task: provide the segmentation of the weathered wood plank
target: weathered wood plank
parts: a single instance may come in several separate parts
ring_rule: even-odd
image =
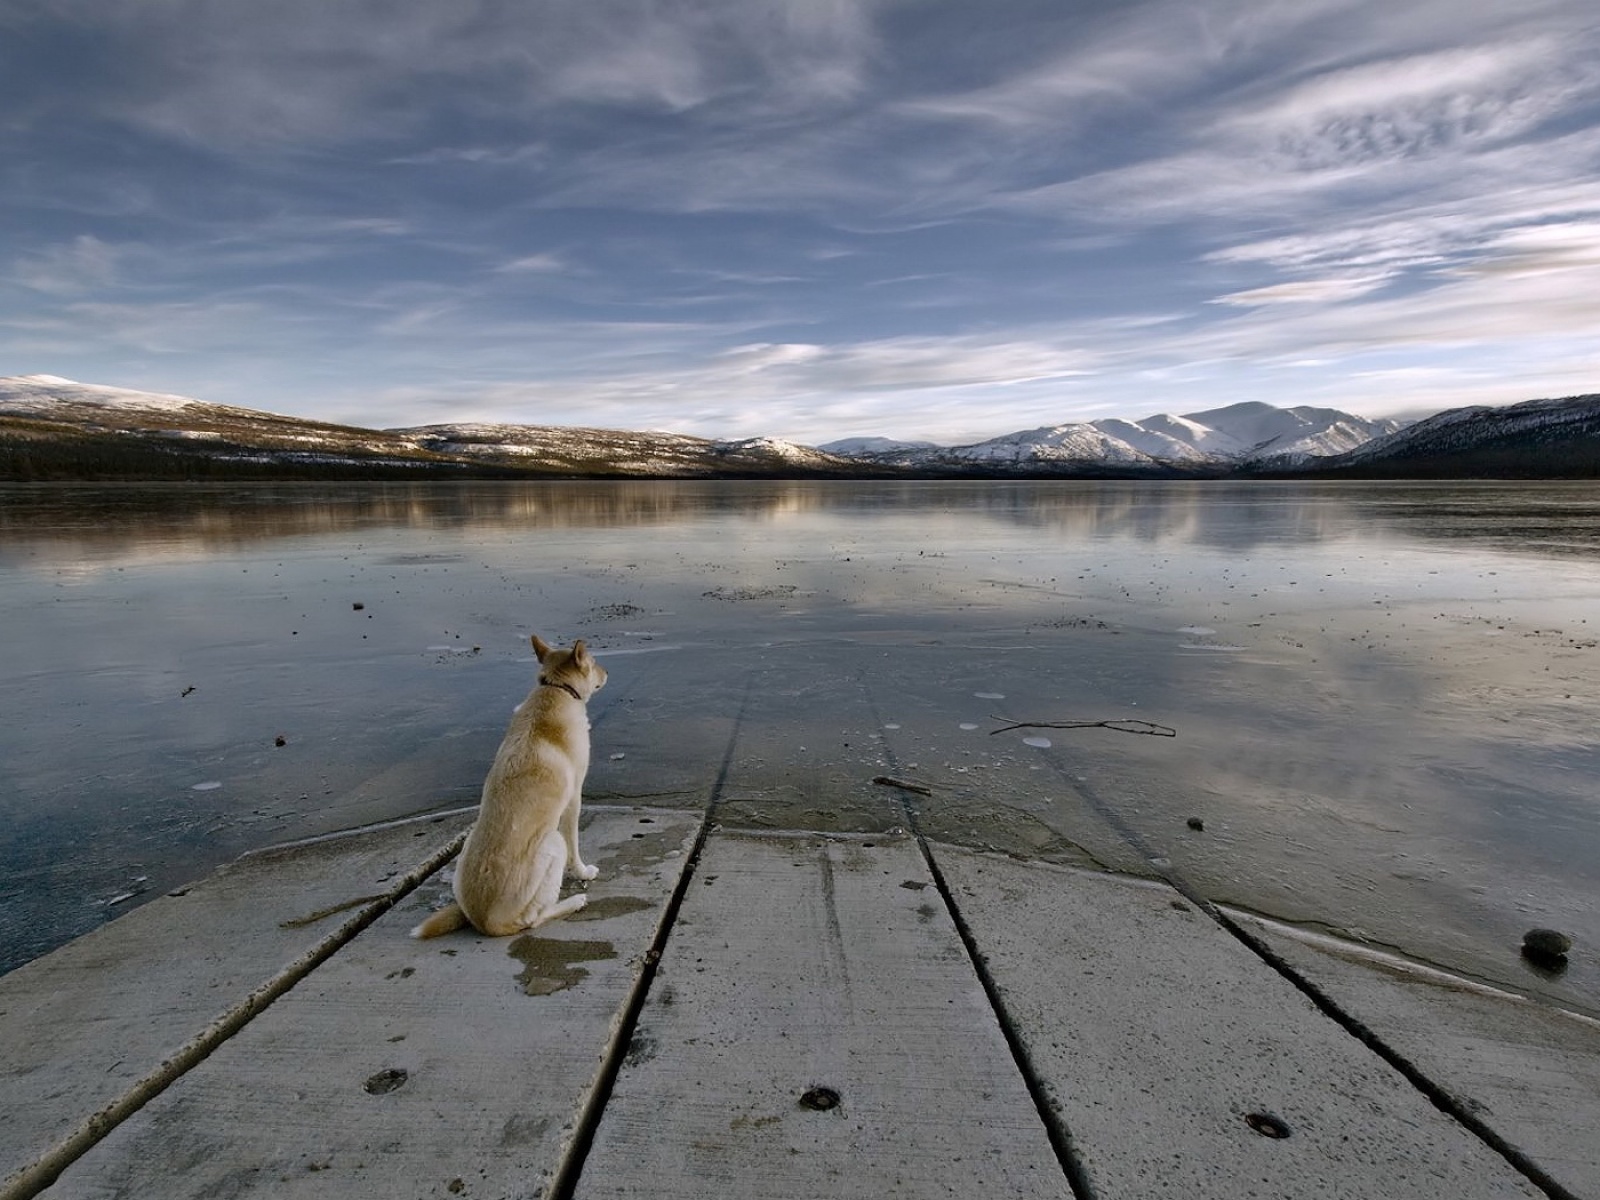
[[[1349,946],[1234,914],[1298,971],[1576,1196],[1600,1196],[1600,1022]]]
[[[379,921],[65,1172],[47,1197],[182,1197],[538,1196],[558,1164],[563,1143],[591,1087],[695,834],[700,816],[655,810],[597,812],[584,834],[586,855],[600,867],[585,911],[521,937],[489,939],[467,931],[420,943],[406,932],[444,891],[434,885]]]
[[[580,1200],[614,1196],[773,1198],[962,1196],[1065,1197],[1070,1189],[980,984],[911,840],[722,835],[711,839],[692,884],[576,1189]]]
[[[1539,1192],[1496,1153],[1449,1118],[1226,931],[1163,885],[938,847],[936,857],[1052,1103],[1061,1116],[1097,1200],[1178,1195],[1188,1200],[1296,1197],[1403,1198],[1540,1196]],[[1290,1136],[1277,1138],[1258,1133],[1246,1117],[1264,1113],[1285,1122]]]
[[[317,960],[445,860],[472,816],[468,813],[441,819],[416,821],[250,854],[181,894],[162,897],[0,979],[0,1092],[7,1098],[0,1130],[0,1195],[25,1194],[140,1100]]]

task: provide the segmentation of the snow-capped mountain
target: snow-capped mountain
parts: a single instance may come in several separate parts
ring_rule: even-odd
[[[1369,420],[1335,410],[1304,407],[1281,409],[1260,402],[1250,402],[1179,416],[1160,414],[1137,421],[1110,419],[1057,425],[1016,432],[977,443],[952,447],[870,449],[847,452],[876,462],[910,468],[939,469],[980,466],[1040,470],[1129,469],[1148,472],[1166,469],[1256,465],[1288,466],[1348,450],[1400,428],[1399,421]],[[835,452],[845,443],[830,443]]]
[[[1401,429],[1403,423],[1392,419],[1371,420],[1333,409],[1303,406],[1281,409],[1258,402],[1246,402],[1218,409],[1186,414],[1185,421],[1214,430],[1244,447],[1230,455],[1248,461],[1296,460],[1344,452],[1375,438]],[[1213,453],[1229,454],[1218,442]]]
[[[209,404],[187,397],[82,383],[47,374],[0,378],[0,411],[33,415],[143,413],[180,413],[206,410],[256,415],[253,411]]]
[[[1254,401],[1218,409],[1188,414],[1184,420],[1219,432],[1244,448],[1231,453],[1243,462],[1288,465],[1317,457],[1346,452],[1372,439],[1398,431],[1404,423],[1391,419],[1370,420],[1337,410],[1304,406],[1280,409]],[[1215,452],[1226,453],[1218,443]]]
[[[921,461],[961,462],[1018,466],[1054,463],[1091,463],[1121,466],[1144,466],[1152,461],[1150,456],[1092,424],[1072,423],[1011,433],[977,444],[916,452],[911,457]]]
[[[1152,459],[1173,462],[1210,462],[1220,456],[1242,453],[1245,447],[1230,436],[1179,417],[1163,415],[1138,422],[1116,419],[1104,419],[1093,423],[1093,428]]]

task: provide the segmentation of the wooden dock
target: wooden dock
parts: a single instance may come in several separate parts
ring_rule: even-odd
[[[879,836],[723,829],[692,810],[591,807],[584,844],[601,871],[584,912],[523,937],[410,940],[406,930],[447,894],[443,878],[471,813],[426,818],[259,852],[0,979],[0,1198],[221,1197],[788,1197],[1186,1197],[1600,1197],[1600,1024],[1542,1004],[1225,911],[1162,884],[962,849],[898,830]]]

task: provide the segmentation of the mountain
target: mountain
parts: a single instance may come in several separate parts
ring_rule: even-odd
[[[0,463],[7,477],[25,476],[28,462],[44,475],[56,475],[54,464],[93,475],[182,474],[181,466],[206,466],[209,473],[260,473],[264,470],[389,469],[447,468],[451,465],[399,437],[377,431],[294,418],[172,395],[79,383],[46,374],[0,379]]]
[[[1162,415],[1137,422],[1118,419],[1103,419],[1092,423],[1091,427],[1150,458],[1161,461],[1203,463],[1243,451],[1245,447],[1231,436],[1180,417]]]
[[[1060,474],[1134,473],[1145,474],[1215,472],[1219,469],[1274,467],[1280,469],[1302,466],[1320,457],[1347,451],[1400,428],[1399,421],[1369,420],[1336,410],[1305,407],[1281,409],[1260,402],[1248,402],[1181,416],[1160,414],[1137,421],[1111,419],[1047,426],[953,448],[898,445],[888,449],[842,450],[849,443],[831,443],[829,448],[877,463],[924,471],[955,472],[997,471]]]
[[[825,443],[815,448],[826,453],[846,456],[884,453],[935,448],[936,443],[921,441],[904,441],[882,437],[855,437]]]
[[[0,479],[291,478],[600,478],[1213,477],[1230,475],[1511,476],[1600,476],[1600,395],[1534,401],[1502,408],[1457,408],[1403,428],[1394,420],[1371,421],[1332,409],[1244,403],[1176,416],[1163,413],[1136,421],[1113,419],[1045,426],[953,448],[879,438],[845,439],[816,449],[772,438],[715,440],[670,433],[486,423],[461,423],[378,430],[307,420],[177,396],[80,383],[44,374],[0,379]]]
[[[1235,442],[1241,448],[1229,453],[1220,442],[1213,443],[1213,452],[1247,463],[1273,462],[1282,465],[1351,450],[1374,438],[1392,433],[1403,427],[1401,422],[1389,419],[1370,420],[1337,410],[1303,406],[1281,409],[1258,402],[1246,402],[1223,408],[1187,414],[1182,420],[1219,433]]]
[[[990,468],[1062,470],[1083,469],[1145,469],[1162,465],[1152,457],[1092,424],[1072,423],[1016,432],[975,444],[896,453],[889,457],[898,465],[926,468],[961,466]]]
[[[190,478],[197,477],[394,478],[571,477],[857,476],[881,472],[856,461],[769,438],[721,441],[670,434],[512,425],[466,424],[375,430],[307,420],[177,396],[81,383],[46,375],[0,378],[0,478]]]
[[[1600,394],[1556,399],[1540,399],[1503,407],[1470,407],[1445,411],[1345,452],[1316,461],[1318,472],[1377,477],[1600,477]]]
[[[648,477],[726,474],[767,474],[787,470],[808,473],[861,473],[858,462],[778,439],[762,438],[722,441],[668,433],[619,431],[577,427],[552,427],[505,424],[440,424],[385,431],[449,459],[499,466],[522,463],[570,474],[597,473]]]

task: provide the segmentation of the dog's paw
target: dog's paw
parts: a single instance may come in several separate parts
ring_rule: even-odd
[[[598,875],[599,871],[597,866],[586,864],[579,862],[574,869],[573,874],[575,878],[586,881],[594,879]]]

